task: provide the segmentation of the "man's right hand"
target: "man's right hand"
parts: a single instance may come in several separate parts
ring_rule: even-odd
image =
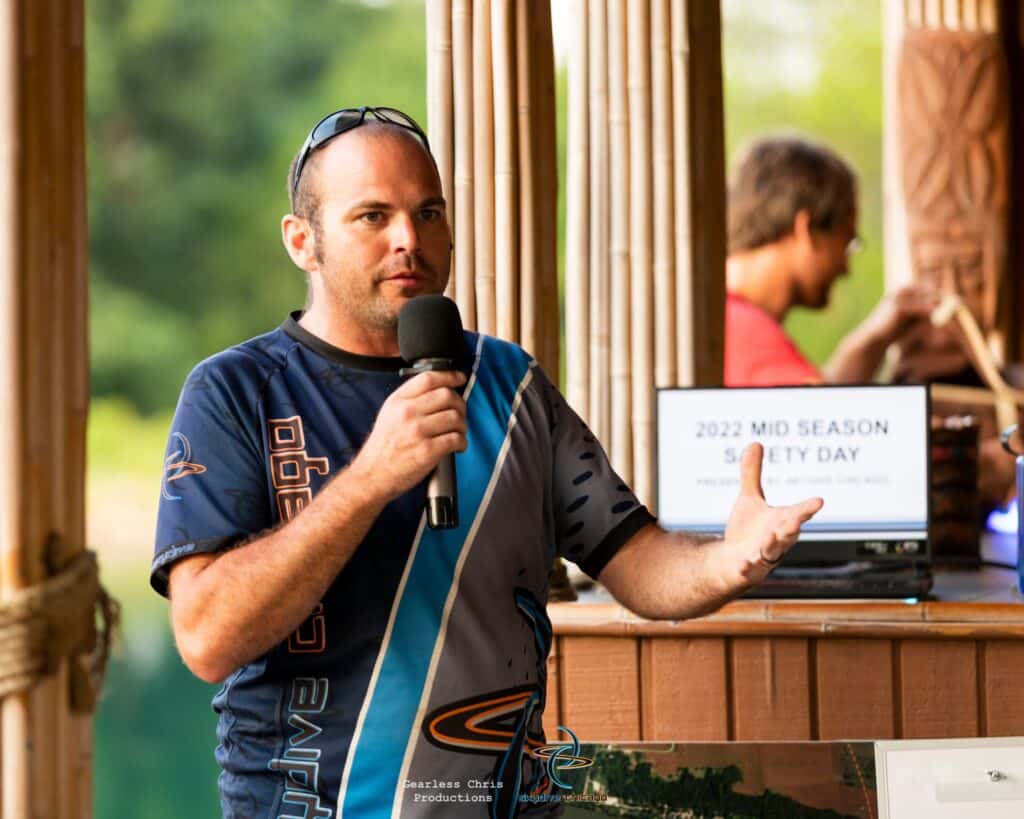
[[[400,386],[382,405],[370,435],[348,470],[357,472],[370,490],[389,501],[399,496],[421,482],[446,455],[466,450],[467,444],[466,403],[455,390],[466,383],[466,375],[459,371],[432,371],[418,374]]]
[[[913,324],[927,320],[939,301],[939,296],[931,287],[912,282],[884,295],[861,326],[873,341],[886,346],[899,339]]]

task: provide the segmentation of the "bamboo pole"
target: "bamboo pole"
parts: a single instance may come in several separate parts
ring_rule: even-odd
[[[65,134],[59,126],[66,114],[67,100],[66,58],[67,54],[66,0],[46,0],[47,11],[33,25],[41,88],[45,88],[32,141],[39,162],[28,179],[29,201],[46,204],[28,218],[39,218],[37,248],[41,251],[37,263],[30,262],[30,337],[23,340],[38,356],[29,371],[29,406],[34,408],[30,432],[30,469],[38,481],[40,503],[34,521],[36,529],[28,547],[37,554],[37,583],[64,565],[61,546],[44,551],[45,547],[66,541],[64,492],[67,430],[64,417],[67,363],[64,354],[66,318],[70,226],[68,181],[70,175],[68,143],[75,135]],[[66,691],[62,698],[55,675],[42,679],[30,692],[33,740],[33,809],[38,815],[57,816],[63,752],[58,746],[58,722],[61,711],[68,708]]]
[[[689,182],[690,166],[688,110],[689,106],[689,38],[687,14],[687,0],[671,0],[671,33],[674,167],[673,171],[674,209],[676,356],[676,384],[684,386],[694,385],[693,291],[692,240],[690,217],[690,191]]]
[[[494,250],[496,305],[496,332],[499,337],[515,342],[519,339],[517,272],[519,265],[517,227],[518,204],[517,197],[518,178],[515,117],[515,26],[514,7],[511,0],[492,0],[491,10],[494,107],[494,127],[495,241]]]
[[[66,114],[69,131],[74,135],[70,145],[67,200],[71,217],[69,236],[69,273],[64,289],[70,309],[66,319],[64,358],[69,364],[65,412],[65,427],[68,432],[65,448],[66,469],[65,474],[65,540],[70,549],[65,558],[78,554],[85,548],[85,495],[83,488],[86,465],[87,420],[89,400],[88,337],[88,243],[86,153],[85,25],[83,0],[69,0],[67,99]],[[61,707],[57,738],[58,747],[64,749],[65,761],[61,774],[67,784],[61,788],[60,819],[71,819],[82,814],[82,806],[92,806],[92,719],[90,715],[73,715],[67,702]],[[56,685],[59,691],[68,692],[68,663],[63,663]]]
[[[942,0],[941,5],[941,10],[942,26],[949,30],[957,30],[961,27],[960,4],[960,0]]]
[[[453,224],[457,222],[458,214],[455,209],[454,190],[454,160],[452,54],[452,15],[451,0],[426,0],[427,50],[427,96],[429,141],[436,160],[441,181],[443,194],[448,204],[449,218]],[[445,293],[451,298],[456,298],[456,277],[450,277]]]
[[[535,114],[533,118],[535,169],[535,183],[538,281],[538,360],[554,385],[560,385],[561,314],[558,255],[558,216],[559,176],[554,47],[550,3],[540,3],[533,7],[530,16],[533,47],[532,57],[531,90]]]
[[[906,0],[905,11],[905,17],[908,27],[921,27],[923,23],[924,13],[923,6],[924,0]]]
[[[0,600],[28,585],[26,560],[23,551],[25,541],[23,499],[26,442],[23,436],[26,414],[21,398],[25,363],[21,357],[20,333],[23,323],[22,305],[24,280],[20,275],[26,249],[22,236],[25,213],[20,207],[20,184],[25,153],[21,125],[21,106],[24,80],[19,59],[23,37],[21,3],[4,3],[0,27],[0,231],[0,307],[4,312],[3,332],[0,336],[0,440],[9,467],[0,472]],[[0,703],[0,811],[5,819],[28,819],[30,806],[31,729],[28,693],[7,695]]]
[[[0,597],[41,581],[84,548],[84,504],[85,416],[88,398],[86,311],[86,220],[83,10],[81,0],[47,0],[39,3],[7,3],[0,25],[0,194],[0,300],[7,312],[0,344],[0,417],[8,466],[0,480]],[[91,719],[70,714],[67,662],[27,693],[6,696],[2,705],[1,801],[4,819],[38,816],[68,817],[85,815],[91,810]]]
[[[70,110],[77,138],[72,148],[73,168],[72,198],[76,209],[74,249],[75,274],[70,288],[76,307],[68,354],[76,363],[71,409],[73,427],[71,480],[85,477],[87,462],[87,425],[90,391],[89,362],[83,352],[89,349],[88,314],[89,297],[86,139],[85,28],[84,2],[74,0],[73,11],[72,42],[73,46],[75,87],[71,96]],[[81,810],[75,806],[93,806],[93,743],[94,723],[91,714],[69,715],[68,746],[72,762],[71,773],[72,783],[68,798],[71,809],[70,816],[81,816]],[[71,541],[84,547],[86,543],[86,500],[83,480],[80,486],[68,489],[71,497],[69,530]]]
[[[633,481],[633,461],[631,423],[631,390],[630,349],[631,331],[630,298],[630,148],[629,105],[627,83],[627,33],[626,0],[609,0],[608,13],[609,48],[609,92],[611,227],[610,279],[611,283],[611,434],[612,464],[627,483]]]
[[[688,161],[688,177],[692,201],[699,197],[700,207],[690,209],[692,269],[700,274],[691,278],[692,300],[691,332],[694,339],[693,353],[694,383],[701,386],[721,385],[722,381],[724,352],[725,268],[726,235],[725,220],[726,201],[724,146],[724,125],[720,7],[713,3],[689,2],[687,28],[691,50],[687,115]]]
[[[651,265],[651,33],[650,0],[628,0],[629,34],[628,54],[630,127],[629,142],[629,207],[631,331],[630,348],[632,362],[633,458],[633,488],[642,503],[652,503],[654,410],[654,283]]]
[[[979,28],[983,31],[991,33],[995,33],[999,31],[1000,25],[1000,11],[997,0],[978,0],[978,14]]]
[[[565,317],[567,401],[580,413],[586,414],[589,405],[589,305],[590,239],[587,222],[590,215],[589,188],[588,52],[587,43],[588,16],[586,0],[573,0],[570,9],[570,38],[568,56],[568,85],[565,286]]]
[[[610,281],[609,258],[610,241],[609,226],[609,181],[608,62],[607,6],[605,0],[590,5],[588,32],[588,62],[589,98],[590,230],[589,258],[590,262],[589,359],[589,411],[587,420],[598,439],[611,443],[610,348]]]
[[[473,110],[474,240],[475,257],[474,274],[476,309],[476,327],[481,333],[494,334],[496,330],[495,273],[494,241],[495,237],[494,166],[494,137],[490,0],[473,0]]]
[[[884,253],[883,265],[885,290],[893,290],[913,280],[906,209],[901,181],[898,82],[898,60],[906,25],[904,18],[905,7],[897,2],[884,4],[882,47],[883,63],[883,159],[882,185]]]
[[[474,230],[473,82],[473,35],[472,0],[453,0],[452,8],[454,105],[454,126],[455,136],[454,177],[455,211],[459,215],[458,222],[453,221],[455,249],[454,255],[456,300],[465,326],[476,327],[476,306],[474,278],[475,253]]]
[[[518,181],[519,309],[519,344],[536,358],[539,352],[538,337],[538,288],[536,196],[535,184],[536,178],[534,133],[531,86],[531,53],[534,45],[531,41],[527,0],[515,0],[515,44],[516,110]],[[515,290],[514,282],[509,289]]]
[[[980,25],[978,4],[976,0],[965,0],[962,12],[962,18],[963,28],[968,31],[977,31]]]
[[[653,178],[654,284],[655,322],[655,384],[660,387],[674,386],[676,382],[675,260],[673,237],[674,224],[673,101],[669,0],[653,0],[651,21]]]

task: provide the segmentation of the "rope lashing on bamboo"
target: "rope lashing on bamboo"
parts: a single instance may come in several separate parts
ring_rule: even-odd
[[[70,699],[71,709],[77,713],[90,713],[94,710],[105,671],[113,636],[119,621],[120,606],[99,583],[97,559],[94,552],[87,550],[77,555],[67,566],[41,583],[13,593],[0,603],[0,699],[9,694],[30,689],[41,677],[54,673],[63,659],[69,659]],[[97,630],[96,613],[100,614],[101,626]]]

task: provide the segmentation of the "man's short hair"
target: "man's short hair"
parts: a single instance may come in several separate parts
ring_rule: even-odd
[[[319,148],[307,157],[298,186],[294,184],[297,167],[305,146],[300,146],[289,166],[287,181],[291,212],[311,222],[315,231],[319,230],[320,191],[316,183],[319,173]],[[364,134],[395,136],[412,140],[428,157],[436,169],[436,161],[427,147],[412,131],[394,123],[373,119],[367,119],[354,130]]]
[[[751,250],[778,240],[792,231],[795,217],[803,209],[809,213],[811,229],[828,230],[853,222],[856,206],[856,178],[851,167],[830,148],[796,137],[770,137],[757,140],[743,150],[733,170],[728,187],[728,249],[730,253]]]

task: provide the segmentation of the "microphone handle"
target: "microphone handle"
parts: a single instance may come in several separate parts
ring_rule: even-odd
[[[456,528],[458,524],[457,486],[454,455],[450,454],[441,459],[429,480],[426,495],[427,524],[431,529],[443,529]]]
[[[454,455],[450,454],[441,460],[429,479],[426,495],[427,524],[432,529],[448,529],[458,527],[457,485]],[[455,368],[455,361],[444,358],[428,358],[415,361],[412,367],[401,369],[400,375],[405,377],[428,371],[449,371]]]

